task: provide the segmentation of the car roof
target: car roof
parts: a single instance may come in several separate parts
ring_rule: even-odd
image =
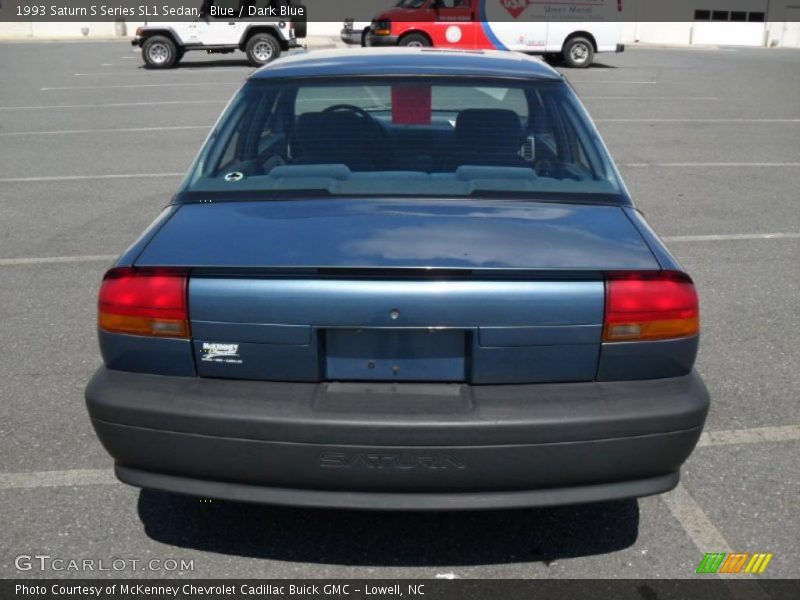
[[[257,80],[280,78],[333,77],[418,75],[423,76],[455,76],[489,78],[514,78],[559,81],[563,79],[560,73],[539,59],[519,53],[506,51],[456,50],[428,48],[360,48],[356,49],[326,50],[298,53],[276,60],[253,73],[250,78]]]

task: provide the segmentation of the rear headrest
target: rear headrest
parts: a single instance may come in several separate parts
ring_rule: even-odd
[[[352,112],[344,111],[336,111],[332,112],[319,112],[305,113],[299,116],[296,125],[292,149],[295,156],[321,152],[330,153],[338,152],[343,150],[347,151],[354,142],[360,145],[363,141],[358,139],[364,127],[359,117]]]
[[[511,110],[497,109],[464,109],[458,115],[455,127],[456,135],[460,143],[470,146],[477,146],[488,147],[494,150],[503,149],[515,152],[519,150],[522,142],[522,128],[519,116]]]

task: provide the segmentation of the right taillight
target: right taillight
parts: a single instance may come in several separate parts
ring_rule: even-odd
[[[188,315],[187,290],[187,272],[167,269],[114,268],[105,275],[99,294],[98,310],[98,324],[101,329],[109,332],[148,336],[186,338],[190,337]]]
[[[611,273],[606,280],[606,301],[603,340],[609,342],[670,339],[696,335],[699,331],[699,310],[697,294],[691,279],[684,274],[675,272],[660,272],[656,273]]]

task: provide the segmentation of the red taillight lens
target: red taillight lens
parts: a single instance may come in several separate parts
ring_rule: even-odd
[[[111,270],[106,274],[99,293],[99,327],[105,331],[150,336],[189,338],[188,314],[186,297],[188,280],[186,272],[166,270],[142,270],[131,268],[118,268]]]
[[[639,273],[611,274],[606,282],[606,307],[603,339],[607,342],[668,339],[691,336],[699,333],[699,309],[697,295],[692,281],[685,274],[673,272],[661,272],[653,274]]]

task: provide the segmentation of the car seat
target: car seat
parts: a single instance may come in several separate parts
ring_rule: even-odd
[[[514,111],[501,109],[465,109],[458,114],[455,126],[457,146],[454,156],[454,168],[463,165],[479,165],[524,167],[529,166],[520,155],[523,139],[522,127],[520,118]]]
[[[347,111],[304,113],[298,117],[291,146],[292,164],[345,164],[353,171],[375,170],[376,152],[369,147],[375,144],[374,129],[364,118]]]

